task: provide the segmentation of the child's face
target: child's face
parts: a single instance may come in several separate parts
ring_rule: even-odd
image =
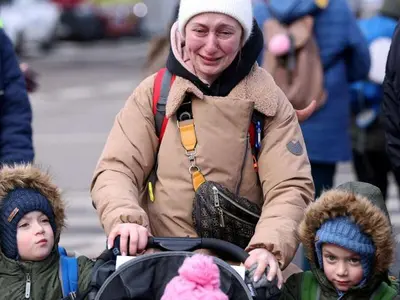
[[[19,222],[17,226],[17,243],[19,255],[23,261],[40,261],[46,258],[52,250],[54,245],[54,234],[51,226],[48,217],[41,212],[37,211],[33,211],[25,215]]]
[[[360,258],[358,254],[348,250],[332,244],[324,244],[322,248],[323,264],[324,272],[329,281],[335,286],[335,288],[343,292],[347,291],[352,287],[358,285],[361,281],[363,277],[363,271]]]

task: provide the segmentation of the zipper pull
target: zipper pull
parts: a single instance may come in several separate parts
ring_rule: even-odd
[[[31,283],[30,275],[28,272],[26,275],[26,280],[25,295],[25,299],[30,299]]]
[[[219,211],[220,223],[220,227],[224,228],[225,226],[224,217],[223,212],[221,208],[219,208],[218,211]]]
[[[219,197],[219,193],[218,189],[214,186],[212,187],[214,199],[214,205],[216,208],[219,214],[220,222],[220,227],[225,227],[224,217],[223,212],[220,206]]]
[[[221,207],[220,206],[219,200],[218,189],[214,186],[212,187],[214,199],[214,206],[217,208]]]

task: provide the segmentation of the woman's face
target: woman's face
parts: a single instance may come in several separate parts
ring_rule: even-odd
[[[191,19],[186,26],[185,31],[186,38],[185,41],[188,54],[193,65],[197,76],[211,84],[233,61],[241,48],[242,34],[242,28],[238,21],[226,15],[217,13],[205,13],[196,16]]]

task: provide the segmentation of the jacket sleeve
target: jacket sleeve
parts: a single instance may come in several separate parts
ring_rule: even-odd
[[[89,287],[91,280],[92,274],[92,270],[95,262],[92,260],[84,256],[79,256],[78,259],[78,267],[79,271],[78,284],[78,288],[81,293],[86,291]]]
[[[386,75],[383,83],[384,97],[382,107],[384,118],[384,125],[385,127],[387,152],[394,171],[400,177],[400,101],[398,92],[400,89],[400,79],[397,71],[400,62],[398,58],[400,54],[400,50],[399,46],[400,40],[400,26],[398,23],[394,34],[386,65]]]
[[[267,249],[275,255],[283,269],[291,262],[298,247],[299,242],[296,236],[296,230],[303,217],[305,208],[314,198],[314,186],[311,173],[311,169],[304,141],[295,111],[281,90],[277,88],[279,95],[279,106],[275,117],[267,119],[259,159],[259,175],[262,186],[264,201],[261,217],[256,227],[255,233],[249,244],[248,251],[262,247]]]
[[[348,9],[345,10],[348,15],[348,21],[347,30],[348,42],[347,49],[345,53],[346,61],[347,62],[348,78],[349,82],[353,82],[367,79],[371,64],[368,43],[361,30],[352,12]]]
[[[32,123],[32,111],[27,92],[23,75],[21,71],[11,42],[2,29],[0,32],[0,53],[1,57],[0,66],[0,79],[2,80],[3,88],[2,95],[0,95],[1,102],[0,107],[0,163],[10,164],[23,162],[28,163],[33,161],[34,157],[31,121]]]
[[[143,190],[146,181],[154,165],[158,146],[158,139],[155,132],[154,116],[152,110],[152,92],[154,75],[143,81],[133,93],[117,116],[114,123],[95,171],[91,187],[91,195],[107,236],[116,223],[136,223],[146,227],[150,226],[146,212],[140,205],[140,195]]]
[[[288,278],[288,280],[283,284],[281,295],[279,299],[282,300],[301,300],[300,287],[302,280],[302,273],[298,273],[300,274],[295,274]]]

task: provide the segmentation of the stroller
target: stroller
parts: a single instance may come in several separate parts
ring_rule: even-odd
[[[114,248],[103,252],[97,260],[93,270],[91,284],[86,298],[90,300],[158,300],[162,296],[166,286],[178,273],[179,268],[187,257],[194,255],[192,251],[200,249],[208,249],[225,259],[243,262],[247,259],[248,255],[243,249],[228,242],[215,239],[201,238],[149,238],[147,248],[153,248],[163,250],[164,252],[143,255],[123,264],[119,269],[115,270],[116,255],[120,255],[119,244],[119,236],[114,242]],[[231,300],[262,300],[279,298],[279,290],[276,285],[276,281],[271,283],[272,288],[268,289],[268,297],[266,288],[255,289],[251,280],[246,272],[245,280],[227,263],[221,259],[215,257],[214,261],[220,270],[221,289]]]

